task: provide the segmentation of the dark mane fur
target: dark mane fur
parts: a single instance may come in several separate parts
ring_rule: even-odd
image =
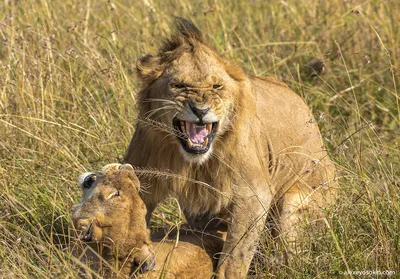
[[[194,53],[200,49],[207,49],[213,52],[217,53],[213,47],[207,44],[201,32],[192,21],[179,17],[175,17],[173,34],[168,38],[164,40],[156,56],[151,55],[147,55],[137,60],[137,70],[139,76],[147,85],[161,76],[166,66],[178,58],[184,53]],[[222,59],[220,61],[226,65],[226,70],[230,76],[237,81],[241,81],[246,78],[241,68],[234,65]],[[217,54],[214,56],[218,57]]]
[[[193,22],[187,19],[179,17],[175,17],[174,26],[174,31],[173,35],[169,38],[165,39],[162,45],[159,50],[159,54],[162,62],[169,62],[177,58],[183,52],[194,52],[198,44],[205,44],[201,31],[197,28]]]
[[[203,43],[203,37],[201,32],[190,20],[179,17],[175,17],[174,28],[174,34],[169,38],[165,40],[161,48],[160,47],[160,52],[170,52],[175,50],[181,46],[186,42],[193,47],[197,43]]]

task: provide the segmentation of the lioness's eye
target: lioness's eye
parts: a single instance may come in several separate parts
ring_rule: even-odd
[[[117,191],[113,193],[108,196],[108,199],[112,199],[111,198],[120,196],[120,190],[117,190]]]
[[[89,174],[91,175],[87,175],[84,179],[82,186],[87,189],[91,188],[93,184],[96,180],[96,175],[94,174]]]
[[[222,85],[218,84],[214,84],[213,87],[213,89],[221,90],[223,87]]]

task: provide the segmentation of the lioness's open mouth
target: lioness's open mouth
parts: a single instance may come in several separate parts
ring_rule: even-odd
[[[91,223],[88,229],[84,235],[82,236],[82,240],[85,241],[91,241],[93,237],[93,223]]]
[[[178,131],[177,136],[181,143],[185,151],[190,153],[197,154],[201,154],[206,153],[209,149],[214,138],[216,129],[218,125],[218,122],[208,123],[195,123],[174,118],[173,123],[174,128]]]

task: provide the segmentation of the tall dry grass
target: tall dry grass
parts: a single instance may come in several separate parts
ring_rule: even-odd
[[[249,276],[257,278],[314,278],[353,277],[344,273],[350,271],[393,271],[400,277],[400,170],[399,166],[400,142],[400,64],[400,1],[344,1],[197,1],[61,1],[55,0],[21,1],[3,0],[0,6],[0,278],[76,278],[76,269],[66,244],[68,240],[68,224],[73,204],[78,201],[80,194],[75,181],[78,173],[99,168],[103,164],[118,161],[123,155],[134,129],[135,117],[135,95],[139,87],[134,71],[135,60],[141,55],[155,51],[163,36],[169,33],[174,15],[191,18],[225,57],[241,65],[249,75],[273,75],[289,84],[309,105],[317,119],[332,157],[340,171],[342,191],[337,205],[323,232],[309,231],[306,241],[307,252],[289,266],[274,259],[281,246],[270,242],[262,243]],[[176,208],[166,204],[156,214],[176,220]],[[382,278],[378,274],[369,278]]]

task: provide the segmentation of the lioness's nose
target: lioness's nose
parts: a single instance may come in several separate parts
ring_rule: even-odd
[[[203,117],[207,114],[210,109],[210,107],[204,109],[200,109],[195,107],[190,104],[191,105],[189,105],[194,114],[195,114],[201,121]]]
[[[88,218],[74,218],[73,221],[74,225],[77,230],[86,230],[92,222],[92,220]]]

